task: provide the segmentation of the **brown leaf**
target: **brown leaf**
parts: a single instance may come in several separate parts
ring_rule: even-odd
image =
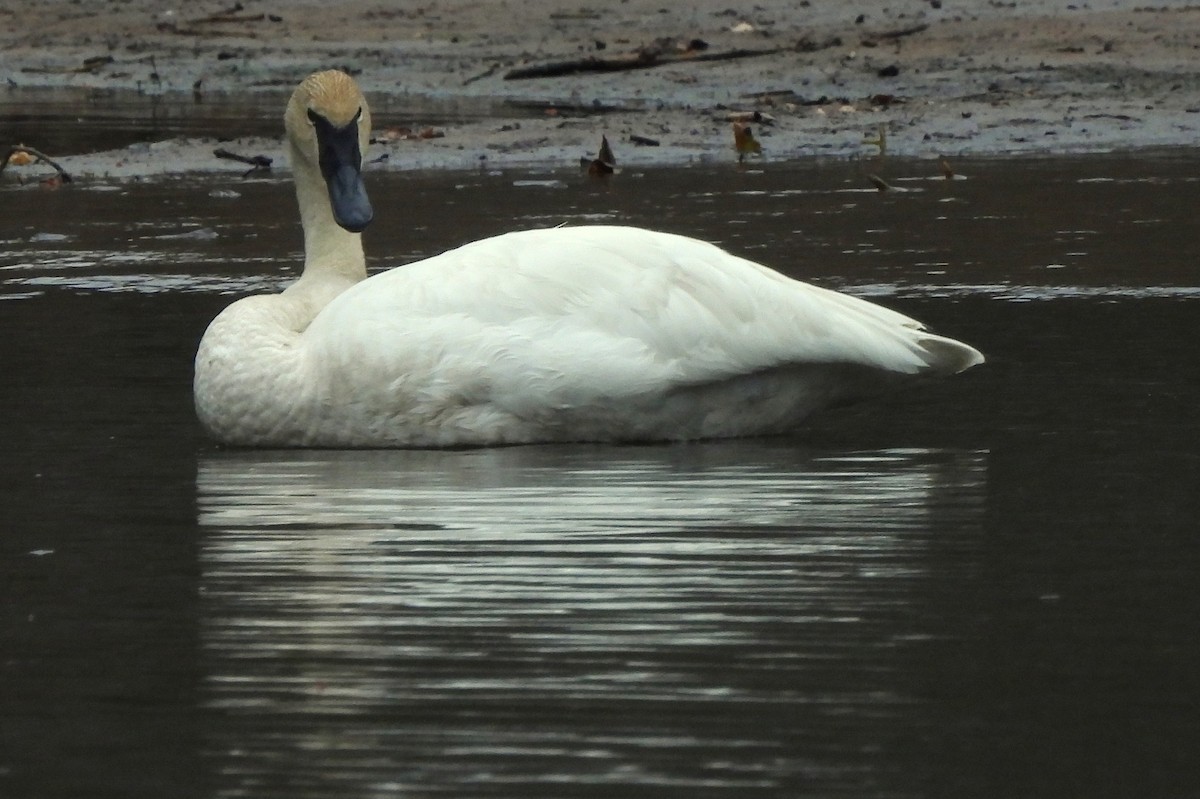
[[[754,138],[751,127],[741,122],[734,122],[733,126],[734,140],[735,148],[738,154],[739,161],[741,161],[748,155],[752,154],[761,156],[762,152],[761,144]]]
[[[614,167],[610,164],[599,159],[594,159],[587,165],[587,172],[590,176],[597,177],[603,177],[614,173]]]

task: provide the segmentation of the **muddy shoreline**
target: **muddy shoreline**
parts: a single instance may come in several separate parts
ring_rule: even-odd
[[[37,97],[67,91],[86,98],[77,115],[83,125],[115,104],[171,104],[211,116],[214,127],[201,136],[177,135],[116,150],[64,157],[61,164],[75,175],[119,178],[169,173],[237,171],[238,165],[212,157],[215,145],[286,165],[274,125],[290,87],[311,69],[339,66],[355,73],[375,108],[377,169],[562,166],[576,163],[607,135],[622,167],[736,161],[729,116],[737,112],[766,115],[754,128],[766,163],[822,156],[841,158],[877,155],[880,129],[889,155],[922,158],[1100,152],[1152,147],[1193,147],[1200,139],[1200,10],[1186,2],[1092,4],[947,0],[762,2],[740,9],[723,2],[699,2],[675,10],[647,0],[591,6],[557,0],[516,3],[440,0],[402,10],[364,0],[325,5],[309,0],[195,4],[173,11],[148,0],[85,0],[60,6],[31,25],[23,5],[0,0],[0,111],[12,118]],[[515,80],[516,72],[572,62],[597,69]],[[39,168],[25,167],[2,175],[5,183]]]

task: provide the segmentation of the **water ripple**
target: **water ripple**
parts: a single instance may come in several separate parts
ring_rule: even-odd
[[[1157,298],[1178,299],[1200,299],[1200,286],[1145,285],[1141,286],[1119,285],[1042,285],[998,283],[990,284],[966,284],[872,283],[840,286],[840,290],[865,298],[880,297],[922,297],[947,299],[976,296],[1011,302],[1046,301],[1061,299],[1151,299]]]
[[[347,452],[228,454],[202,461],[197,479],[202,548],[206,704],[219,718],[210,742],[230,795],[367,795],[536,796],[587,795],[587,786],[605,785],[624,797],[664,786],[719,796],[748,788],[790,790],[816,769],[832,769],[845,785],[861,784],[861,756],[823,750],[824,727],[857,718],[868,739],[918,702],[890,677],[900,655],[931,638],[921,621],[923,596],[943,580],[930,565],[942,550],[977,540],[986,474],[983,453],[901,450],[821,456],[786,446],[731,444],[680,448],[529,448],[443,453]]]

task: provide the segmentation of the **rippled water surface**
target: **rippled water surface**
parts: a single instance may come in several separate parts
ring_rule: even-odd
[[[371,174],[378,221],[366,237],[373,267],[403,263],[506,228],[590,222],[635,223],[704,237],[797,276],[883,302],[976,345],[990,357],[986,367],[888,400],[828,414],[794,437],[649,447],[557,446],[439,452],[226,451],[205,441],[190,410],[190,358],[208,320],[237,295],[280,287],[296,275],[301,237],[286,180],[219,178],[0,190],[0,468],[4,515],[0,548],[0,797],[843,797],[1188,795],[1199,782],[1198,593],[1200,243],[1194,223],[1200,163],[1190,152],[1149,156],[962,162],[949,182],[932,162],[781,164],[624,172],[601,184],[572,173]],[[879,194],[864,175],[879,168],[899,191]]]

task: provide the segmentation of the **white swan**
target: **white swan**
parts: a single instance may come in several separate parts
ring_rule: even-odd
[[[195,364],[195,403],[201,423],[216,439],[241,446],[426,447],[565,441],[673,440],[763,434],[794,428],[815,410],[883,392],[919,376],[955,373],[984,361],[978,350],[927,332],[914,320],[868,302],[802,283],[695,239],[627,227],[586,226],[508,233],[367,278],[360,233],[373,218],[359,171],[371,124],[367,104],[352,78],[331,70],[306,78],[290,98],[284,122],[304,231],[306,256],[302,276],[281,294],[240,299],[218,315],[202,338]]]

